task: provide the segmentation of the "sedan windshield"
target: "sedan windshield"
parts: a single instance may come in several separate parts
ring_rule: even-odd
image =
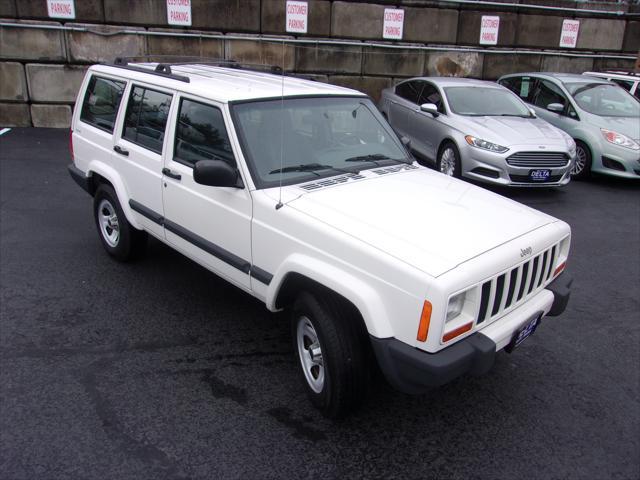
[[[278,100],[245,102],[231,106],[233,115],[254,181],[259,188],[265,188],[296,183],[327,176],[358,172],[362,169],[385,165],[410,162],[401,143],[369,99],[349,97],[316,97]]]
[[[580,108],[595,115],[610,117],[640,117],[640,103],[621,87],[609,84],[597,83],[567,83],[565,86]]]
[[[444,88],[451,110],[456,114],[468,116],[508,116],[531,117],[531,114],[526,105],[510,92],[501,88],[483,87],[450,87]]]

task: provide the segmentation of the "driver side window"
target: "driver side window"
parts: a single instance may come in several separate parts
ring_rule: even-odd
[[[399,96],[406,100],[415,104],[417,104],[422,86],[422,82],[416,81],[409,81],[396,86],[395,93]]]
[[[216,107],[184,98],[181,101],[177,121],[174,149],[174,161],[193,167],[198,160],[223,160],[232,166],[236,165],[221,111]]]
[[[535,105],[546,110],[549,104],[556,103],[563,105],[565,110],[561,113],[566,116],[567,107],[569,104],[568,100],[559,87],[546,80],[539,80],[535,94],[534,105]]]
[[[438,112],[444,114],[445,112],[441,94],[436,87],[426,82],[425,85],[419,98],[418,105],[421,105],[427,103],[435,104],[437,108]]]

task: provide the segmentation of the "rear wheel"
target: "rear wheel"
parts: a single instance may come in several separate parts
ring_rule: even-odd
[[[337,296],[327,292],[322,294],[302,292],[295,301],[292,310],[292,326],[295,354],[299,364],[303,383],[311,402],[327,416],[331,418],[339,418],[358,407],[364,399],[368,391],[371,372],[369,362],[368,337],[364,334],[361,321],[349,306]]]
[[[572,178],[578,180],[587,178],[590,176],[592,160],[591,152],[588,146],[584,142],[576,141],[576,160],[571,170],[571,174]]]
[[[135,229],[127,220],[122,209],[115,192],[111,186],[103,184],[98,187],[94,197],[94,216],[100,239],[107,253],[121,261],[128,261],[137,258],[145,249],[147,238],[146,232]]]
[[[437,169],[442,173],[449,176],[460,178],[461,174],[460,154],[456,146],[450,142],[446,142],[440,149],[437,161]]]

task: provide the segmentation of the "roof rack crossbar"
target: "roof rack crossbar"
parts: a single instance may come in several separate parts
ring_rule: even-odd
[[[159,64],[153,69],[146,68],[134,65],[129,65],[127,61],[117,57],[111,66],[132,71],[165,77],[186,83],[190,83],[189,77],[172,73],[170,66],[165,64]]]
[[[117,65],[127,65],[130,63],[145,61],[149,63],[159,63],[155,70],[165,73],[171,73],[171,66],[190,65],[205,65],[256,71],[263,71],[275,74],[282,74],[283,70],[281,66],[240,62],[232,59],[225,59],[210,57],[168,55],[140,55],[142,56],[119,57],[113,62]]]

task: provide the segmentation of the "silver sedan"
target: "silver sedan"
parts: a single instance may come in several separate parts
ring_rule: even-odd
[[[495,83],[469,79],[442,77],[421,77],[404,81],[391,88],[383,90],[379,107],[397,133],[411,141],[410,148],[418,157],[432,164],[442,173],[457,177],[466,177],[495,184],[521,186],[565,186],[570,180],[570,171],[576,155],[576,144],[570,136],[540,118],[509,90]]]

